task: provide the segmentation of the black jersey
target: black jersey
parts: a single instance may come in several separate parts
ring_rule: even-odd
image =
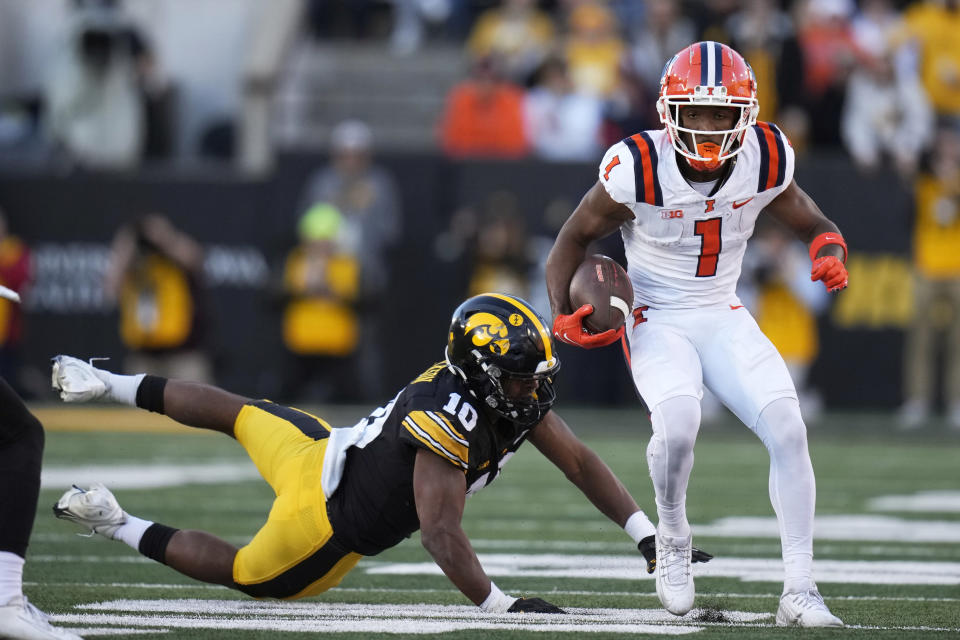
[[[518,429],[509,421],[496,418],[483,409],[462,380],[441,362],[434,365],[403,389],[393,402],[370,415],[363,426],[366,432],[379,428],[378,435],[348,448],[342,478],[327,502],[328,513],[337,538],[351,550],[366,555],[373,555],[395,545],[418,529],[420,525],[416,511],[413,488],[414,463],[418,449],[427,449],[465,473],[468,495],[490,484],[497,476],[503,466],[528,436],[529,429]]]

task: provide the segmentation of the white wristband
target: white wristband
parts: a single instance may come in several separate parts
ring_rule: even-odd
[[[631,515],[626,522],[623,527],[626,533],[638,544],[643,539],[649,536],[656,534],[656,528],[641,509]]]
[[[519,599],[505,594],[491,581],[491,585],[490,592],[486,599],[479,606],[481,610],[487,613],[504,613]]]

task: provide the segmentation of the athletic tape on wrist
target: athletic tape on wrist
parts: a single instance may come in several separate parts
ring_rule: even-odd
[[[491,581],[491,585],[490,592],[486,599],[479,606],[481,610],[487,613],[504,613],[519,599],[505,594]]]
[[[811,261],[815,261],[820,250],[825,246],[833,244],[841,246],[844,252],[842,261],[845,265],[847,258],[848,249],[843,237],[838,233],[830,232],[826,232],[819,235],[812,241],[809,249]]]

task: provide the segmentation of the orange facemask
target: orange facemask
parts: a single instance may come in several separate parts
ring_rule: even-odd
[[[698,171],[712,171],[720,167],[722,163],[719,158],[721,151],[721,147],[715,143],[711,142],[703,142],[696,145],[698,155],[702,157],[708,158],[708,160],[700,160],[688,159],[690,166]]]

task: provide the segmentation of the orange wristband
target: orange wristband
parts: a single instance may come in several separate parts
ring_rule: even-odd
[[[848,251],[847,246],[843,238],[839,233],[829,232],[825,232],[816,237],[811,243],[809,250],[811,261],[815,261],[820,250],[827,245],[838,245],[842,247],[844,254],[842,262],[845,264]]]

